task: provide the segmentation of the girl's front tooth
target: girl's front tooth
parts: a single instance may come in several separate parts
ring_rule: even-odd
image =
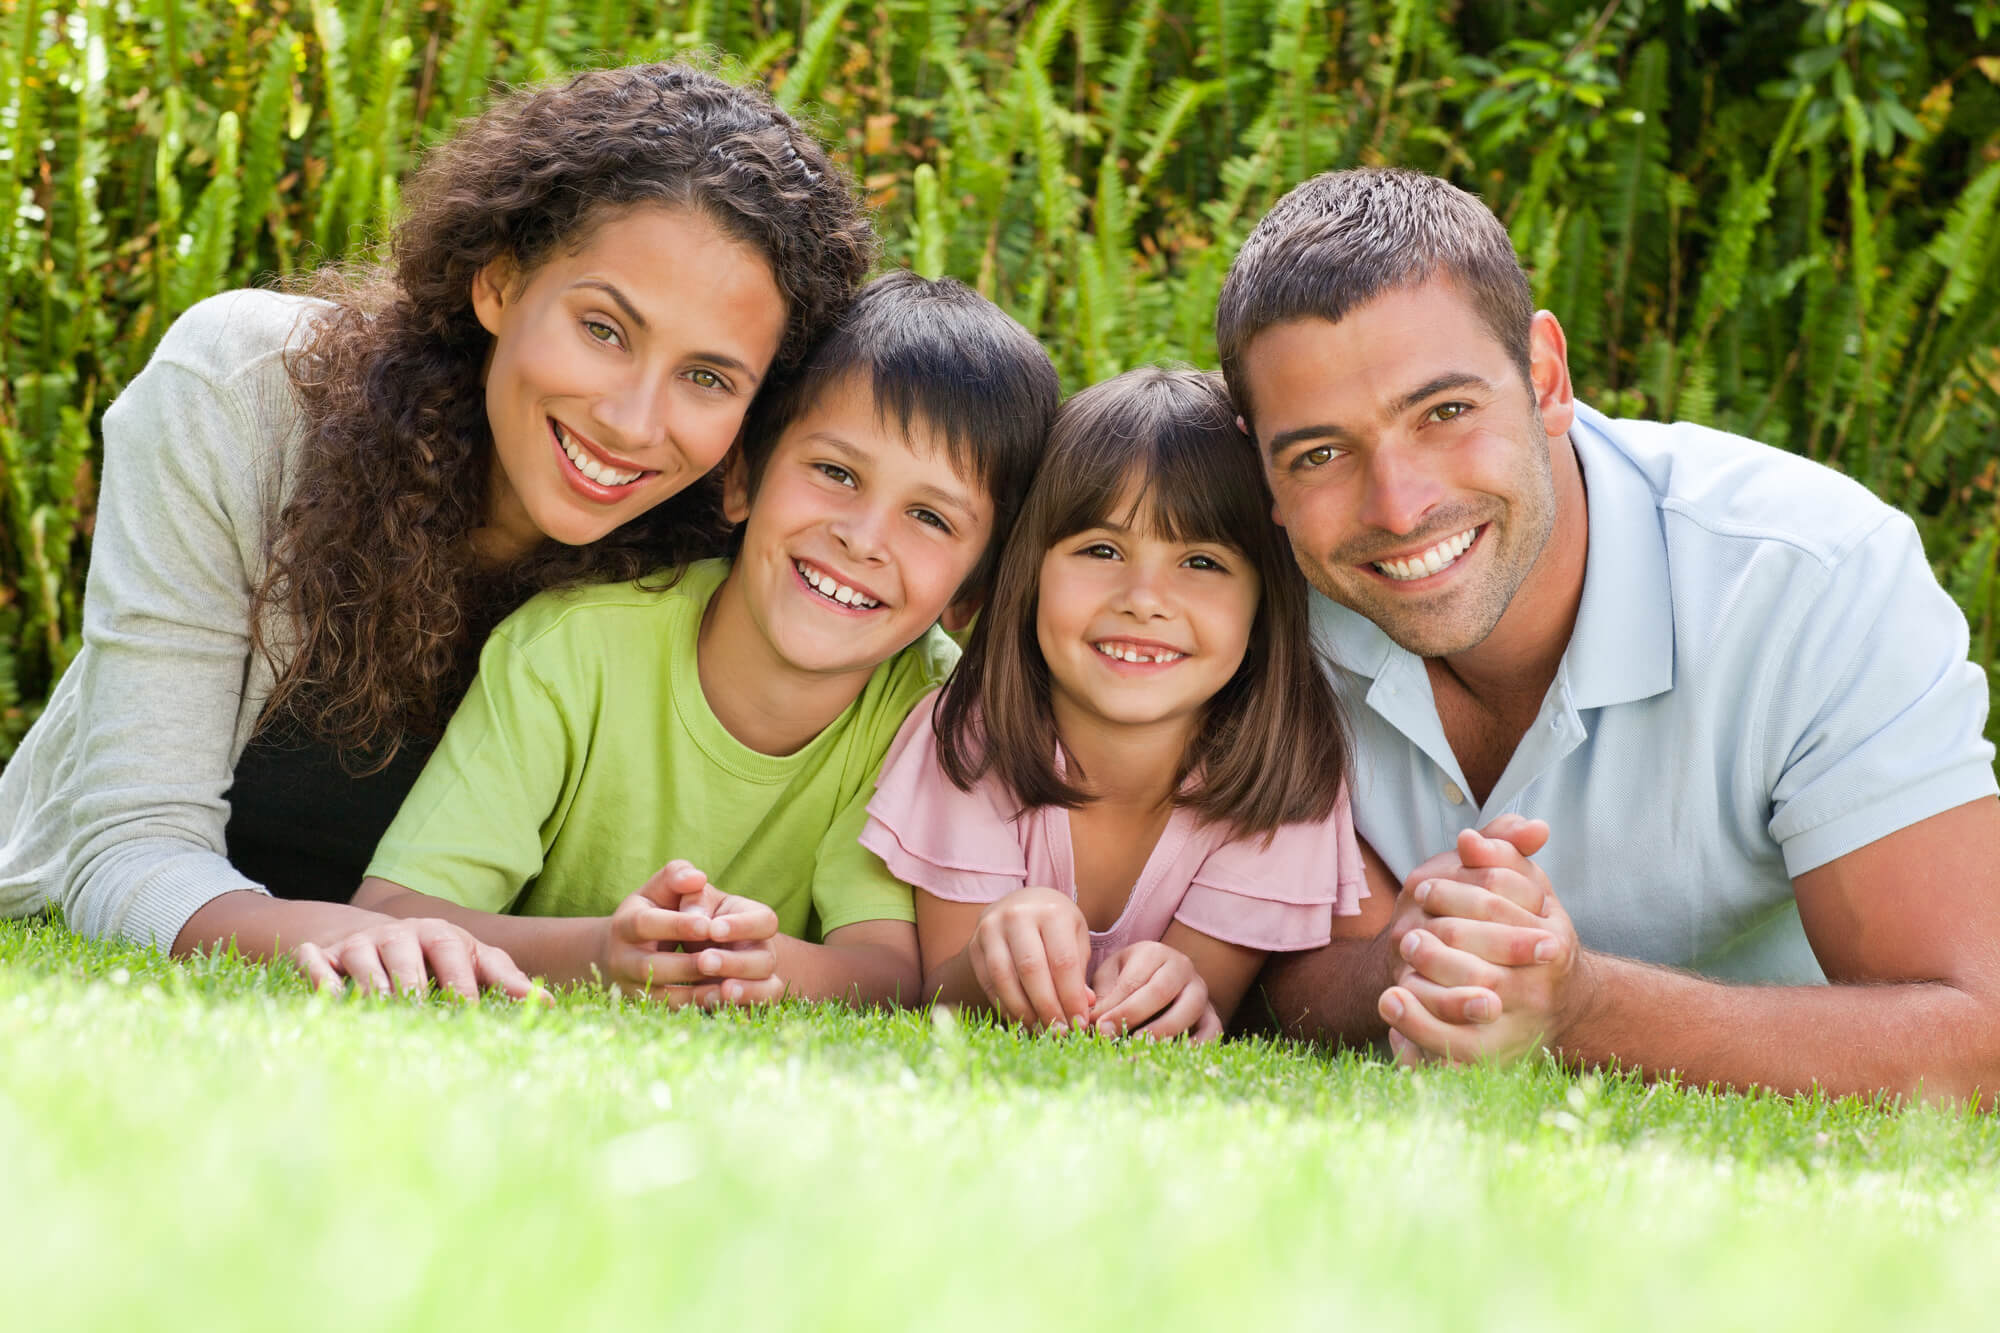
[[[834,599],[843,604],[850,604],[854,598],[853,590],[845,585],[839,585],[833,593]]]

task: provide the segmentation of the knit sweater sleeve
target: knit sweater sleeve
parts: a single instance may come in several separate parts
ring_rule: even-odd
[[[175,323],[148,364],[105,413],[103,477],[85,600],[82,650],[70,669],[79,672],[70,840],[58,894],[69,925],[80,933],[169,947],[192,914],[221,893],[261,888],[236,871],[225,856],[226,792],[253,707],[249,617],[253,588],[261,575],[266,512],[277,500],[272,479],[285,441],[271,439],[296,424],[280,357],[301,305],[266,293],[241,293],[205,301]]]

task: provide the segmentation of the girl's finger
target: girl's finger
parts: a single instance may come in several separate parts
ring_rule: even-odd
[[[1428,928],[1409,931],[1400,945],[1403,960],[1437,985],[1445,987],[1481,987],[1499,993],[1502,988],[1502,969],[1473,953],[1450,946]]]
[[[1095,1017],[1098,1030],[1105,1035],[1122,1035],[1134,1029],[1166,1008],[1182,988],[1185,981],[1167,966],[1168,960],[1156,953],[1149,952],[1129,959],[1119,979],[1124,994],[1100,1005]]]
[[[1183,1035],[1192,1030],[1208,1007],[1206,987],[1198,984],[1190,984],[1181,990],[1162,1011],[1132,1032],[1134,1036],[1152,1039],[1164,1039]]]
[[[1017,1022],[1030,1023],[1034,1022],[1034,1011],[1015,972],[1012,955],[1003,937],[996,934],[990,937],[976,935],[972,945],[975,975],[996,1007],[1004,1016]]]
[[[1029,1006],[1030,1020],[1044,1026],[1052,1026],[1064,1022],[1064,1010],[1056,990],[1050,961],[1046,953],[1042,935],[1035,921],[1024,913],[1006,923],[1006,939],[1013,970]]]
[[[1427,1057],[1467,1060],[1476,1059],[1481,1052],[1479,1037],[1487,1029],[1445,1023],[1427,1010],[1410,991],[1400,986],[1392,986],[1383,992],[1378,1003],[1380,1013],[1393,1029]],[[1402,1063],[1416,1063],[1413,1059]]]
[[[1205,1007],[1203,1014],[1189,1034],[1191,1041],[1197,1044],[1204,1044],[1218,1039],[1224,1030],[1222,1022],[1212,1003]]]
[[[1426,916],[1420,928],[1451,948],[1471,955],[1498,968],[1518,968],[1532,966],[1541,960],[1538,953],[1558,945],[1557,937],[1544,926],[1538,928],[1449,917]],[[1469,982],[1446,982],[1452,984],[1492,985],[1483,979]],[[1433,974],[1433,980],[1446,980]]]
[[[1060,1012],[1057,1019],[1066,1027],[1081,1026],[1091,1006],[1085,975],[1090,951],[1087,928],[1078,912],[1069,920],[1044,918],[1041,928],[1044,956],[1049,959],[1053,987]]]

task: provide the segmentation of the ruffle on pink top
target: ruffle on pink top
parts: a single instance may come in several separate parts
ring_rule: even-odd
[[[1321,823],[1284,825],[1270,837],[1233,838],[1227,826],[1202,822],[1187,809],[1174,810],[1120,916],[1109,930],[1092,933],[1092,965],[1132,942],[1161,939],[1173,920],[1216,939],[1269,953],[1310,949],[1328,942],[1333,915],[1358,915],[1360,899],[1369,893],[1345,792],[1332,814]],[[935,693],[914,708],[887,755],[860,839],[900,879],[941,899],[987,903],[1032,883],[1076,896],[1069,813],[1060,807],[1040,807],[1013,818],[1013,801],[991,774],[968,793],[954,787],[937,762],[933,722]]]

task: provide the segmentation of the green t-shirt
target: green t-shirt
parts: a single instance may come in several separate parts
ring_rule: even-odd
[[[913,704],[941,683],[959,652],[937,627],[873,672],[861,695],[817,737],[793,755],[773,756],[750,750],[727,732],[708,707],[697,673],[697,636],[704,609],[728,571],[728,561],[691,564],[673,588],[654,592],[627,582],[538,595],[501,623],[483,649],[478,676],[375,854],[367,874],[467,906],[532,915],[606,915],[670,859],[686,858],[723,889],[770,904],[785,934],[814,939],[856,921],[914,919],[910,893],[858,839],[881,761]]]

